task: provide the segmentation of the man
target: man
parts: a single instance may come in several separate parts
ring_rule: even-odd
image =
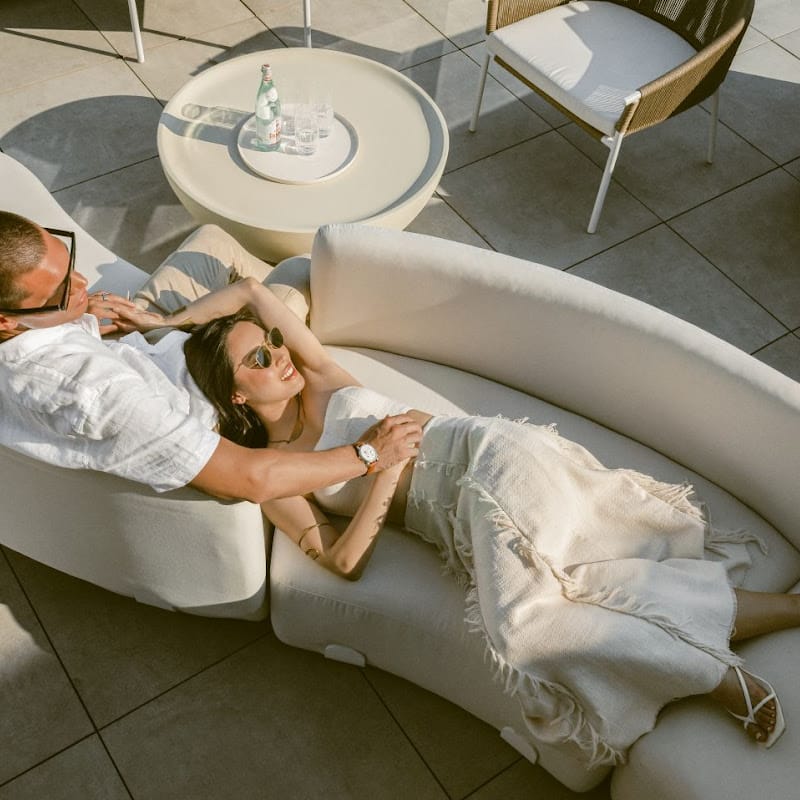
[[[362,442],[324,452],[296,454],[241,447],[221,437],[190,412],[190,393],[173,384],[144,351],[125,342],[101,341],[97,317],[86,313],[90,304],[86,278],[75,270],[75,242],[71,232],[47,230],[18,215],[0,211],[0,395],[3,399],[0,444],[56,465],[106,471],[165,491],[189,484],[213,496],[261,502],[283,496],[300,494],[386,468],[407,458],[421,439],[421,428],[406,415],[388,418],[368,431]],[[100,296],[98,314],[106,314],[106,329],[125,326],[116,316],[125,300]]]

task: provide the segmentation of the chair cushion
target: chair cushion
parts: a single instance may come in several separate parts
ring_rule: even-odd
[[[499,57],[539,89],[577,117],[607,135],[614,135],[615,125],[626,105],[625,100],[641,87],[695,55],[695,49],[676,33],[655,21],[628,8],[603,0],[589,0],[565,4],[496,30],[488,39],[487,46],[490,52]]]

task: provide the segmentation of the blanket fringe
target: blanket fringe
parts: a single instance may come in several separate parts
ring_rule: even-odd
[[[485,646],[485,654],[490,661],[494,679],[503,686],[505,692],[512,696],[520,695],[535,700],[536,695],[546,692],[555,698],[561,713],[547,722],[556,730],[560,729],[565,731],[555,739],[560,743],[574,742],[587,756],[589,769],[602,765],[614,765],[625,762],[625,752],[611,746],[591,722],[577,697],[563,685],[537,677],[529,672],[522,671],[506,660],[493,644],[486,628],[480,606],[477,587],[471,578],[466,592],[465,611],[465,622],[469,630],[482,636]],[[466,475],[458,482],[478,495],[479,500],[492,507],[486,512],[486,519],[497,528],[514,532],[514,553],[527,564],[535,568],[548,570],[555,574],[554,568],[535,549],[521,533],[514,523],[496,503],[484,487],[470,476]]]
[[[533,698],[546,692],[555,698],[560,713],[548,721],[548,726],[564,732],[555,738],[558,743],[574,742],[587,756],[589,769],[603,765],[611,766],[626,762],[625,752],[614,748],[606,742],[590,721],[575,695],[562,685],[536,677],[530,673],[522,671],[510,664],[494,646],[485,627],[479,603],[477,588],[473,583],[466,592],[465,621],[470,632],[480,635],[484,642],[485,656],[489,661],[493,679],[500,684],[507,695]],[[523,712],[526,704],[522,701]]]

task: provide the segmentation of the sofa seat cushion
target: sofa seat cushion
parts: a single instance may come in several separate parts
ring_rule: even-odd
[[[602,0],[587,0],[558,6],[496,30],[488,39],[488,49],[575,116],[607,135],[613,135],[615,125],[626,105],[626,99],[643,86],[694,56],[697,51],[680,36],[665,26],[626,7]]]
[[[741,726],[718,706],[706,698],[681,701],[664,710],[655,729],[637,742],[630,751],[628,764],[616,767],[612,781],[613,800],[674,800],[679,797],[683,800],[751,800],[755,798],[797,798],[800,769],[796,755],[800,749],[800,688],[797,679],[797,666],[800,662],[800,630],[793,629],[750,640],[737,648],[745,660],[747,668],[769,681],[776,690],[787,724],[785,732],[770,750],[766,751],[746,737]],[[800,592],[800,585],[792,591]]]
[[[500,730],[507,728],[519,733],[522,723],[516,704],[491,679],[480,637],[465,630],[463,592],[451,578],[444,577],[435,550],[408,533],[388,528],[380,537],[364,576],[355,584],[335,577],[307,558],[280,532],[275,533],[270,570],[272,623],[277,636],[288,644],[340,657],[343,652],[412,681],[451,700]],[[770,525],[730,495],[652,450],[590,421],[489,380],[444,366],[373,350],[329,347],[335,359],[366,385],[413,406],[438,413],[473,413],[491,416],[499,414],[516,419],[526,417],[536,424],[556,423],[562,435],[584,444],[609,466],[629,466],[669,481],[690,480],[711,509],[712,518],[722,527],[746,528],[761,536],[771,551],[767,560],[755,546],[749,548],[754,563],[744,584],[752,588],[783,590],[800,580],[800,554]],[[566,750],[557,752],[537,744],[532,757],[573,790],[587,790],[604,776],[603,768],[587,774],[580,761]]]

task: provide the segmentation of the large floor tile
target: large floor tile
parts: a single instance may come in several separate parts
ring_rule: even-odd
[[[486,5],[482,3],[477,3],[473,0],[407,0],[408,4],[445,35],[459,47],[463,48],[483,40],[485,36],[486,14]]]
[[[800,158],[788,163],[784,168],[791,174],[800,179]]]
[[[192,77],[224,60],[251,52],[284,47],[282,43],[259,19],[251,18],[204,34],[201,41],[195,38],[180,40],[155,49],[147,55],[145,64],[133,63],[131,67],[156,98],[165,103]],[[253,75],[253,104],[260,80],[260,72]]]
[[[755,353],[756,358],[773,367],[779,371],[800,382],[800,336],[788,334],[775,342]]]
[[[797,218],[800,205],[800,183],[784,170],[776,170],[672,220],[670,225],[693,246],[780,320],[788,328],[792,329],[800,324],[800,225]]]
[[[64,748],[93,732],[93,727],[31,608],[4,555],[5,550],[0,550],[0,709],[0,783],[7,781]]]
[[[46,631],[97,726],[105,725],[265,634],[268,629],[265,624],[204,618],[167,611],[140,604],[49,568],[9,551],[10,560]]]
[[[396,69],[402,69],[437,57],[455,49],[451,42],[418,14],[403,0],[312,0],[312,42],[314,47],[325,47],[361,55],[386,64]],[[248,4],[287,46],[297,46],[303,44],[303,3],[298,0],[248,0]]]
[[[554,131],[443,176],[440,192],[450,205],[496,250],[559,268],[570,266],[644,230],[658,222],[657,218],[617,184],[612,182],[597,233],[590,235],[585,230],[602,172],[558,133]]]
[[[468,127],[473,109],[474,94],[465,88],[476,86],[480,72],[473,61],[462,53],[456,52],[407,70],[405,74],[424,89],[433,98],[445,117],[450,135],[450,146],[446,171],[452,170],[546,132],[551,128],[539,117],[517,101],[511,93],[494,81],[487,81],[483,104],[483,112],[477,131],[470,134]]]
[[[664,123],[626,138],[623,143],[613,178],[662,219],[668,219],[774,168],[773,162],[724,125],[718,125],[715,158],[712,164],[706,162],[710,115],[701,108],[695,107]],[[575,124],[559,129],[563,135],[584,152],[600,167],[604,167],[610,150]]]
[[[620,292],[644,301],[709,331],[749,353],[753,352],[784,333],[786,329],[704,258],[666,226],[660,226],[619,245],[574,267],[571,272]]]
[[[150,49],[186,37],[192,37],[203,42],[202,33],[252,16],[246,4],[236,0],[161,0],[137,0],[142,40],[146,53],[146,61]],[[128,4],[119,0],[74,0],[120,54],[132,60],[136,56]]]
[[[605,781],[589,792],[577,793],[571,791],[557,781],[540,767],[532,765],[526,761],[521,760],[469,796],[468,800],[534,800],[596,800],[610,800],[611,796],[608,781]]]
[[[796,135],[800,127],[800,60],[774,42],[769,42],[737,54],[725,82],[720,107],[720,119],[774,161],[784,163],[800,155],[800,136]]]
[[[87,738],[12,781],[0,787],[0,800],[100,800],[129,800],[130,796],[97,735]]]
[[[477,234],[472,227],[463,220],[441,197],[434,195],[428,202],[420,214],[407,226],[406,230],[417,233],[426,234],[483,248],[490,249],[488,243]]]
[[[0,5],[0,50],[3,54],[2,92],[48,79],[53,76],[53,63],[58,62],[58,74],[64,74],[106,62],[118,55],[104,38],[71,1],[54,4],[51,0],[4,0]]]
[[[265,797],[406,800],[444,800],[444,793],[358,669],[326,660],[316,654],[284,646],[270,635],[102,731],[102,735],[133,796],[145,798],[213,798],[217,800],[254,800]]]
[[[404,680],[383,671],[373,669],[368,671],[368,678],[417,750],[451,797],[464,797],[518,760],[520,755],[503,741],[497,731],[453,704]],[[538,787],[534,784],[530,788],[532,792]]]
[[[77,223],[113,252],[148,272],[152,272],[180,243],[198,225],[179,202],[163,175],[160,160],[156,157],[54,193],[55,198]]]
[[[54,191],[156,155],[155,130],[161,110],[160,104],[151,96],[124,62],[115,60],[103,65],[64,75],[58,75],[45,82],[6,93],[0,106],[0,148],[32,170],[49,189]]]
[[[759,31],[772,39],[794,30],[800,28],[800,5],[794,0],[756,0],[751,25]]]

